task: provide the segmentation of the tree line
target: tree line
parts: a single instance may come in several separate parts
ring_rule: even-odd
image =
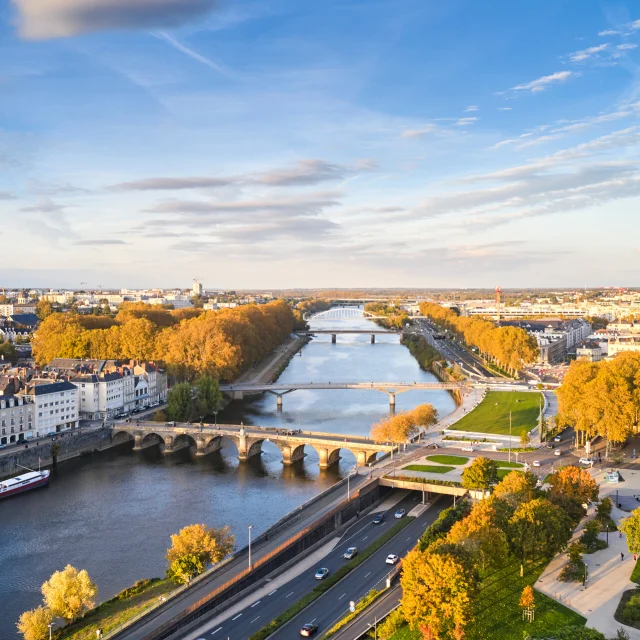
[[[427,428],[436,424],[438,419],[438,411],[430,404],[422,404],[409,411],[399,413],[393,416],[385,417],[371,427],[371,437],[376,443],[391,442],[396,445],[407,443],[418,434],[421,428]]]
[[[402,329],[410,320],[410,316],[397,305],[388,305],[383,302],[375,302],[365,304],[364,310],[373,314],[385,317],[375,319],[375,323],[381,326],[391,329]]]
[[[516,327],[499,327],[489,320],[476,317],[465,317],[457,315],[454,311],[436,304],[424,302],[420,304],[420,311],[422,315],[428,317],[441,327],[450,331],[470,345],[476,346],[485,358],[499,365],[506,370],[514,374],[521,370],[524,365],[535,361],[539,354],[537,343],[534,337],[530,336],[524,329]]]
[[[167,310],[143,303],[124,303],[115,318],[82,315],[70,313],[53,313],[42,322],[32,342],[33,351],[36,363],[43,367],[55,358],[132,359],[163,361],[172,375],[181,380],[193,381],[199,375],[208,374],[217,379],[230,380],[257,363],[284,341],[294,328],[294,312],[284,301],[279,300],[263,305],[247,305],[215,311],[192,309]]]
[[[572,531],[584,514],[582,503],[598,498],[598,487],[587,471],[573,467],[562,468],[551,477],[549,491],[537,488],[537,478],[533,473],[512,471],[498,484],[496,461],[478,457],[465,471],[464,486],[492,491],[490,496],[472,505],[464,502],[443,511],[436,522],[427,529],[416,548],[409,553],[403,561],[401,578],[402,594],[401,607],[379,629],[379,638],[390,638],[405,621],[413,630],[422,632],[422,637],[437,640],[460,639],[464,637],[483,637],[477,626],[484,594],[490,591],[496,574],[511,566],[520,567],[520,576],[526,575],[565,547],[571,536]],[[534,592],[527,588],[520,598],[521,606],[533,607]]]
[[[607,440],[607,455],[610,442],[622,442],[638,430],[638,425],[640,406],[640,353],[632,352],[622,352],[611,360],[604,360],[600,362],[574,361],[569,368],[562,385],[556,392],[558,399],[558,414],[556,418],[556,424],[561,427],[573,426],[576,431],[576,441],[584,443],[588,439],[599,435]]]

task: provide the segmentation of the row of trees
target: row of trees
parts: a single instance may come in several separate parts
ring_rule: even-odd
[[[594,363],[583,361],[574,361],[567,372],[562,385],[557,391],[558,403],[558,414],[555,422],[561,427],[571,426],[575,428],[577,440],[582,441],[597,435],[606,438],[608,448],[610,442],[623,442],[632,433],[637,432],[640,408],[640,353],[632,352],[622,352],[613,359]]]
[[[388,328],[401,329],[410,321],[409,315],[398,306],[394,305],[388,305],[384,302],[366,303],[364,310],[379,316],[385,316],[385,319],[376,319],[375,322],[380,325]]]
[[[285,340],[294,328],[294,315],[290,307],[282,300],[263,305],[245,305],[236,308],[202,312],[196,309],[184,309],[172,311],[141,303],[125,303],[115,318],[86,316],[71,314],[53,313],[42,322],[33,340],[34,357],[39,365],[45,365],[56,357],[75,358],[163,360],[173,375],[182,380],[193,381],[198,375],[208,374],[218,379],[231,379],[255,364]]]
[[[184,382],[174,385],[168,394],[166,412],[166,419],[184,422],[189,422],[195,419],[200,419],[211,415],[219,410],[223,394],[220,391],[218,381],[208,374],[203,374],[195,380],[194,384]]]
[[[575,467],[565,467],[550,478],[551,488],[547,492],[536,487],[537,477],[531,473],[510,472],[501,482],[494,486],[492,495],[474,505],[464,518],[460,512],[452,515],[448,532],[442,531],[430,538],[428,545],[421,545],[409,553],[403,563],[401,582],[403,592],[401,613],[412,629],[422,631],[423,637],[438,640],[463,638],[474,619],[482,589],[491,582],[493,573],[503,569],[513,562],[521,563],[521,577],[526,565],[551,557],[565,547],[573,529],[583,514],[582,502],[597,498],[598,488],[588,472]],[[471,476],[489,481],[495,481],[495,469],[482,457],[472,464],[478,468]],[[520,601],[531,607],[532,593],[526,593]]]
[[[476,346],[485,358],[496,363],[506,370],[514,374],[521,370],[524,365],[535,361],[538,355],[537,341],[523,329],[516,327],[498,327],[491,321],[476,317],[463,317],[458,315],[452,310],[433,303],[420,303],[420,310],[421,314],[428,317],[441,327],[450,331],[470,345]]]
[[[422,404],[409,411],[400,413],[383,419],[371,427],[371,438],[378,443],[387,442],[391,442],[395,444],[403,444],[409,442],[413,436],[417,435],[422,427],[427,428],[436,424],[438,419],[438,414],[436,409],[430,404]]]

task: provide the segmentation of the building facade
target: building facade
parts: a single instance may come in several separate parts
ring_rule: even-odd
[[[24,441],[38,436],[38,431],[35,420],[35,406],[30,397],[14,396],[8,396],[0,399],[0,445],[5,445]]]
[[[16,396],[28,399],[34,404],[34,414],[36,437],[44,436],[48,434],[71,430],[78,427],[79,415],[78,390],[74,384],[64,381],[32,380],[27,387]]]

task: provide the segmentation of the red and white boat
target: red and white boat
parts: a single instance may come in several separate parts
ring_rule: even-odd
[[[19,493],[40,487],[47,486],[49,482],[50,470],[42,471],[31,471],[27,473],[4,480],[0,480],[0,499],[9,497]]]

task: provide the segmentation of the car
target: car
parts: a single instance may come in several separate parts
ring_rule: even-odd
[[[441,446],[437,443],[431,443],[425,446],[427,447],[424,448],[431,449],[437,449]]]
[[[349,560],[354,558],[358,553],[358,551],[356,547],[349,547],[343,555],[343,558]]]
[[[300,631],[300,635],[305,637],[309,637],[317,632],[319,626],[313,623],[312,623],[308,623],[303,625]]]
[[[407,512],[403,509],[398,509],[395,513],[394,517],[397,519],[401,519],[405,514]]]
[[[393,554],[389,554],[385,560],[386,564],[390,564],[392,565],[397,563],[399,559],[399,557],[398,556]]]
[[[7,445],[5,444],[0,444],[0,449],[3,449],[7,447]]]
[[[384,519],[384,514],[380,513],[375,516],[373,520],[373,524],[381,524],[384,522],[385,518]]]
[[[583,465],[589,466],[593,466],[594,462],[593,459],[587,458],[588,457],[583,457],[579,459],[579,463]]]
[[[327,568],[321,568],[316,571],[315,575],[315,579],[320,580],[324,579],[329,573],[329,569]]]
[[[540,467],[541,465],[540,461],[538,460],[534,460],[532,464],[535,467]]]
[[[474,450],[475,449],[471,446],[465,446],[460,448],[462,449],[460,450],[467,452],[473,452]]]
[[[562,436],[558,435],[554,437],[554,442],[561,442],[561,437]]]
[[[554,451],[554,455],[556,456],[560,456],[562,455],[562,451],[561,449],[557,449]]]
[[[550,449],[555,449],[555,448],[554,444],[550,443],[549,443],[545,445],[545,448]]]

